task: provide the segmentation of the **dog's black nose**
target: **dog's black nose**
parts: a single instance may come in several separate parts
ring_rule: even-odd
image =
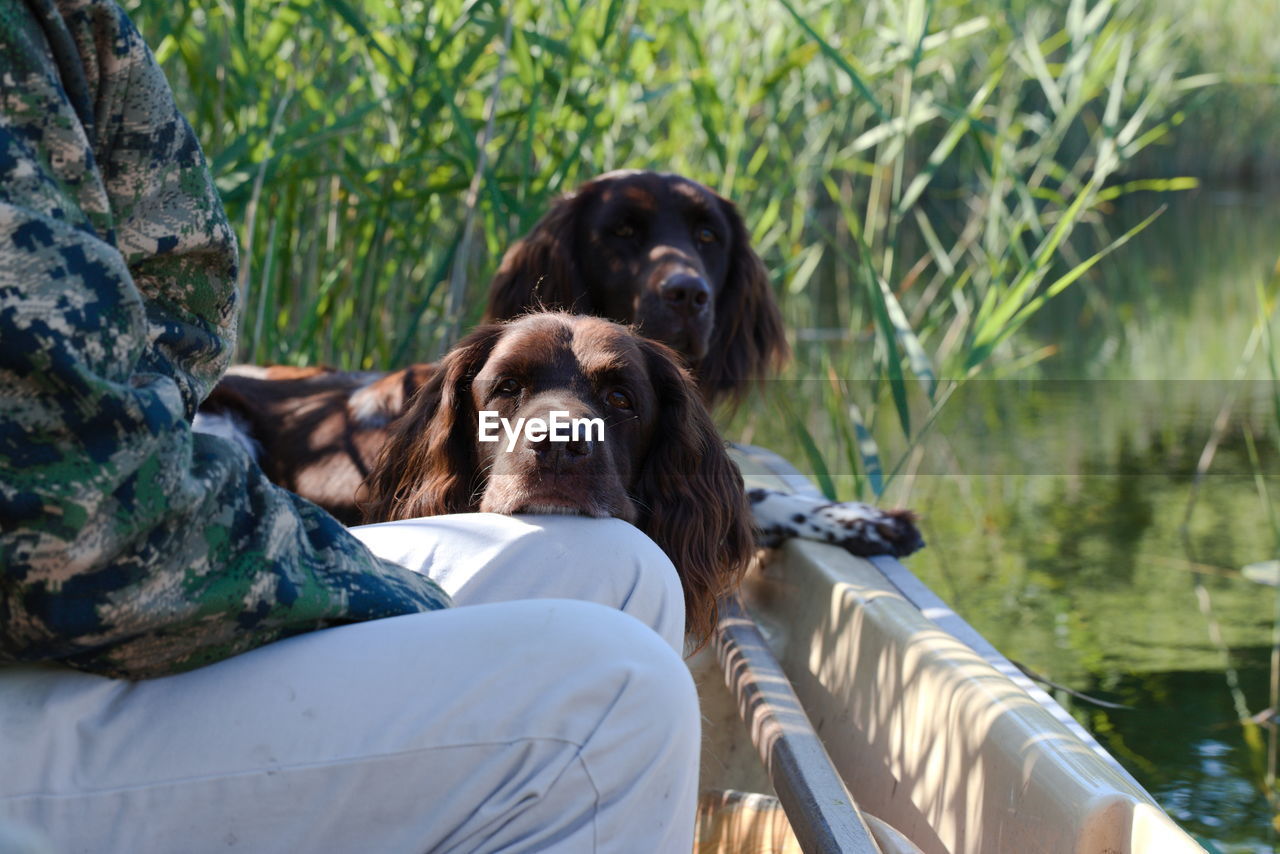
[[[696,274],[680,273],[669,277],[660,285],[659,292],[665,304],[675,312],[691,317],[707,310],[711,297],[711,289],[706,280]]]
[[[530,446],[534,453],[540,467],[556,471],[568,470],[584,462],[594,454],[596,442],[589,438],[578,437],[563,441],[556,441],[549,438],[530,442]]]
[[[591,439],[583,438],[573,439],[564,444],[564,452],[567,456],[576,457],[586,457],[591,455],[594,450],[595,444]]]

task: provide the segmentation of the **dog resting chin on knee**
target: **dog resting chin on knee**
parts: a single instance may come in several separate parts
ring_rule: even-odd
[[[478,328],[452,350],[398,419],[364,487],[362,502],[368,522],[480,511],[510,514],[573,514],[624,519],[644,531],[673,561],[684,589],[687,631],[702,644],[716,625],[716,599],[737,586],[754,552],[750,516],[740,474],[730,459],[691,378],[667,347],[603,319],[557,313],[541,313]],[[569,420],[585,427],[579,432],[520,429]]]
[[[612,319],[672,348],[695,382],[695,393],[708,405],[741,399],[753,385],[773,375],[789,355],[781,315],[760,258],[751,247],[747,229],[732,202],[684,176],[640,171],[619,171],[596,177],[554,202],[545,216],[507,252],[489,288],[488,320],[499,322],[543,307]],[[355,494],[414,394],[434,379],[443,365],[419,363],[388,374],[311,368],[235,366],[198,412],[196,429],[231,437],[245,448],[273,481],[321,505],[347,525],[361,521]],[[832,504],[816,499],[772,493],[779,500],[753,502],[752,510],[767,545],[795,536],[835,543],[854,553],[906,555],[923,545],[910,513],[883,512],[861,504]]]

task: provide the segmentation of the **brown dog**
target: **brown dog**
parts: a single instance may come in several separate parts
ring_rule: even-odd
[[[490,287],[488,318],[510,318],[537,307],[595,315],[634,325],[641,334],[667,344],[680,353],[694,374],[708,404],[742,396],[752,383],[773,375],[789,355],[781,315],[772,295],[766,270],[750,244],[749,235],[733,204],[700,184],[678,175],[618,170],[595,179],[555,203],[531,233],[508,251]]]
[[[449,353],[394,427],[368,482],[364,505],[368,520],[391,520],[460,512],[565,513],[625,519],[649,535],[674,562],[684,587],[688,631],[699,641],[706,640],[714,626],[717,597],[737,585],[753,550],[751,520],[742,482],[692,382],[669,349],[603,319],[542,312],[476,330]],[[540,431],[513,433],[510,426],[551,422],[558,411],[565,419],[598,420],[602,427],[557,441]],[[507,427],[492,441],[482,441],[480,425],[503,419]]]
[[[788,354],[781,318],[763,265],[751,247],[744,224],[732,204],[700,184],[677,175],[624,171],[598,177],[556,202],[529,234],[508,251],[490,287],[488,320],[511,319],[539,307],[600,316],[635,325],[641,334],[672,345],[690,368],[707,403],[740,398],[754,382],[773,374]],[[420,364],[389,374],[343,372],[320,368],[235,366],[202,405],[196,429],[230,436],[243,444],[275,482],[323,506],[348,525],[360,520],[353,497],[404,404],[433,372],[434,365]]]

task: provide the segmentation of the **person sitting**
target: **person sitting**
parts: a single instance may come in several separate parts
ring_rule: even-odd
[[[348,531],[319,508],[271,484],[235,444],[192,432],[189,420],[232,356],[237,313],[236,245],[192,129],[177,111],[163,74],[124,12],[109,0],[24,0],[0,15],[0,611],[0,817],[10,840],[33,828],[55,850],[162,852],[241,848],[252,851],[690,851],[700,735],[696,693],[681,657],[684,621],[682,591],[671,561],[639,531],[620,521],[561,517],[446,516]]]

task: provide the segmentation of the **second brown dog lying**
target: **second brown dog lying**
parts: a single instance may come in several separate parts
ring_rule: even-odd
[[[737,586],[754,548],[751,521],[742,482],[690,378],[668,348],[603,319],[544,312],[477,329],[448,354],[399,420],[366,485],[363,499],[368,519],[389,520],[474,511],[509,513],[571,513],[628,520],[650,536],[674,562],[685,592],[687,630],[701,643],[715,626],[717,596]],[[568,419],[600,419],[602,430],[560,442],[525,431],[496,430],[496,441],[481,441],[480,424],[504,420],[508,426],[551,421],[553,411]]]

